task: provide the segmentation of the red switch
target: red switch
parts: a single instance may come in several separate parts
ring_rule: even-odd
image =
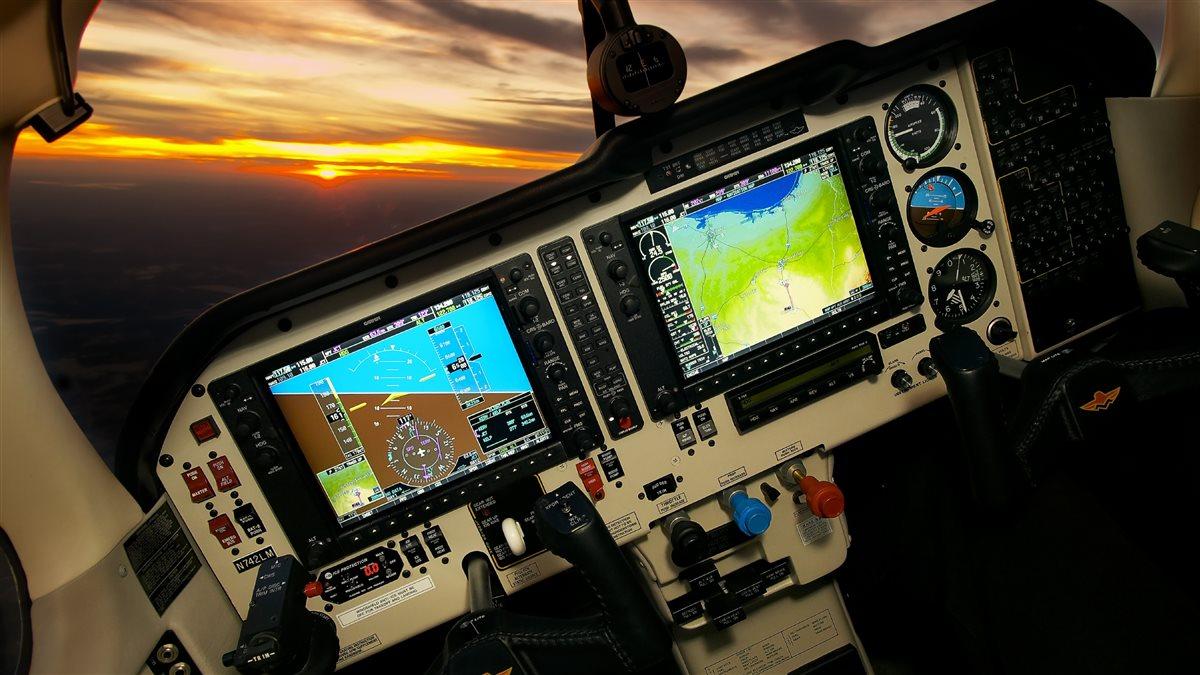
[[[198,445],[218,437],[220,433],[213,417],[209,416],[205,418],[192,423],[190,427],[191,432]]]
[[[577,463],[577,470],[586,490],[589,494],[594,502],[602,500],[604,497],[603,481],[596,467],[594,460],[590,458]]]
[[[799,486],[805,496],[809,509],[813,514],[823,518],[835,518],[843,513],[845,504],[844,495],[834,483],[827,481],[822,481],[810,476],[805,476],[799,482]]]
[[[181,474],[189,490],[191,500],[195,503],[200,503],[212,498],[214,494],[212,487],[203,471],[201,467],[195,467],[185,471]]]
[[[323,592],[323,586],[321,582],[317,580],[307,582],[303,589],[305,597],[312,598],[319,597]]]
[[[221,492],[226,492],[240,486],[240,481],[237,475],[226,456],[223,455],[208,462],[208,466],[213,475],[216,485],[217,490]]]
[[[217,538],[222,547],[227,549],[241,542],[241,538],[237,533],[228,514],[221,514],[209,521],[210,533]]]

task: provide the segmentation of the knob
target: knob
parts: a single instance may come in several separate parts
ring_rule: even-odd
[[[230,402],[236,402],[241,395],[242,391],[240,386],[235,383],[230,383],[224,390],[224,398]]]
[[[597,446],[597,440],[595,434],[588,430],[584,429],[580,429],[572,434],[572,438],[577,449],[584,451],[591,450]]]
[[[1015,339],[1017,335],[1010,322],[1007,318],[999,317],[990,322],[986,330],[986,336],[989,342],[993,345],[999,346]]]
[[[520,557],[526,553],[526,545],[523,531],[519,523],[514,519],[510,517],[501,520],[501,529],[506,543],[514,556]]]
[[[906,308],[919,304],[923,298],[920,293],[914,286],[908,286],[901,290],[898,297],[902,306]]]
[[[809,509],[813,514],[823,518],[835,518],[842,514],[845,504],[844,496],[840,489],[832,482],[819,480],[812,476],[806,476],[799,481],[799,486],[805,497]]]
[[[562,382],[565,378],[567,374],[567,369],[561,364],[555,364],[549,368],[548,374],[551,380],[557,382]]]
[[[306,559],[309,568],[317,567],[324,562],[324,556],[329,546],[324,541],[315,541],[310,544],[307,552]]]
[[[866,176],[878,176],[886,173],[886,164],[882,159],[869,157],[861,159],[858,166],[860,173]]]
[[[936,365],[933,359],[929,357],[924,357],[919,362],[917,367],[918,373],[927,379],[933,379],[937,377],[938,373]]]
[[[668,391],[660,391],[655,398],[655,409],[660,413],[672,413],[676,411],[677,407],[677,403],[674,395]]]
[[[631,408],[629,403],[624,397],[618,396],[609,400],[608,408],[611,415],[618,420],[631,416]]]
[[[670,532],[670,540],[672,548],[672,557],[689,564],[693,564],[704,558],[707,551],[705,531],[701,525],[687,518],[678,518],[672,525]]]
[[[995,224],[993,220],[989,219],[974,222],[972,226],[975,229],[984,237],[988,237],[994,233],[995,229]]]
[[[536,318],[540,312],[541,307],[540,302],[536,297],[527,296],[518,303],[518,310],[520,314],[525,320],[530,321]]]
[[[541,331],[534,336],[532,341],[535,351],[540,355],[544,355],[550,351],[555,345],[556,340],[552,334],[545,331]]]
[[[598,236],[598,240],[601,245],[607,246],[611,245],[613,241],[613,237],[611,233],[607,231],[602,231]]]
[[[731,493],[728,501],[733,517],[734,523],[745,535],[753,537],[761,534],[767,530],[771,523],[772,515],[771,510],[761,500],[748,496],[742,489]]]
[[[631,295],[625,295],[620,302],[620,308],[623,313],[628,316],[631,316],[637,313],[640,309],[640,301],[637,296]]]
[[[278,459],[278,451],[272,446],[268,445],[257,449],[254,456],[256,462],[260,467],[265,468],[269,467],[277,463]]]
[[[247,438],[261,427],[261,418],[258,413],[251,411],[245,411],[238,415],[234,429],[235,435],[240,438]]]
[[[893,373],[890,380],[892,385],[901,392],[905,392],[912,388],[914,383],[912,377],[905,370],[901,369]]]
[[[309,598],[319,597],[323,592],[324,588],[322,583],[318,580],[313,580],[306,583],[303,590],[304,595]]]
[[[518,283],[524,278],[524,274],[520,268],[513,268],[509,273],[509,279],[514,283]]]
[[[889,198],[889,187],[883,186],[871,193],[869,200],[870,205],[877,208],[882,208],[888,204]]]
[[[614,260],[607,266],[607,273],[614,281],[621,281],[626,279],[629,271],[628,266],[624,261],[618,260]]]
[[[854,131],[854,138],[860,142],[867,142],[872,137],[873,131],[872,127],[868,126],[861,126]]]

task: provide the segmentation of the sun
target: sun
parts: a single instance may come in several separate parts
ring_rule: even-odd
[[[340,173],[336,170],[331,168],[325,168],[317,171],[317,176],[325,180],[332,180],[338,177]]]

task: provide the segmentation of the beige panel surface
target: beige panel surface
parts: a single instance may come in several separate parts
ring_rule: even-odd
[[[172,629],[203,673],[235,672],[221,666],[221,655],[234,647],[241,627],[239,618],[229,605],[210,569],[202,565],[194,577],[161,617],[156,614],[130,565],[123,546],[119,544],[93,567],[66,585],[33,602],[33,639],[32,673],[135,673],[143,668],[143,663],[165,630]]]
[[[720,432],[711,445],[701,444],[690,453],[678,449],[668,422],[650,423],[641,431],[609,445],[617,450],[627,476],[606,486],[606,496],[597,508],[623,544],[644,538],[657,518],[720,492],[731,476],[754,476],[821,444],[832,448],[945,394],[940,379],[926,380],[916,373],[917,362],[927,354],[934,321],[927,302],[921,310],[930,329],[883,352],[887,371],[741,436],[735,429],[722,397],[705,401]],[[452,254],[414,262],[394,272],[400,284],[392,290],[380,278],[288,312],[294,328],[280,334],[274,316],[242,335],[214,361],[196,381],[204,384],[292,347],[563,236],[577,237],[583,228],[643,204],[652,197],[640,178],[605,188],[598,204],[583,199],[562,205],[502,231],[502,243],[492,246],[484,237],[457,246]],[[159,476],[238,612],[244,613],[254,574],[236,572],[231,562],[241,554],[269,546],[279,555],[292,550],[225,428],[221,439],[199,448],[189,434],[188,423],[217,413],[208,397],[188,397],[181,406],[163,447],[177,459],[170,469],[159,468]],[[331,610],[334,617],[365,607],[411,583],[409,599],[372,614],[369,618],[339,626],[343,645],[362,642],[371,648],[346,659],[343,665],[461,614],[466,610],[465,585],[460,567],[463,554],[482,549],[482,540],[465,506],[431,520],[442,529],[453,552],[445,564],[435,560],[406,578]],[[262,544],[243,542],[237,554],[223,549],[207,530],[208,511],[191,503],[180,475],[182,461],[202,466],[210,449],[229,456],[242,481],[240,498],[255,504],[267,525]],[[944,88],[961,112],[965,105],[954,60],[947,58],[934,71],[923,65],[855,91],[844,104],[832,101],[805,110],[810,130],[800,141],[867,115],[882,127],[885,107],[904,87],[923,81]],[[971,325],[981,332],[991,319],[1015,314],[999,246],[972,230],[957,247],[923,250],[917,241],[911,240],[915,265],[923,285],[930,269],[944,254],[958,247],[984,248],[998,270],[997,304]],[[806,583],[833,571],[844,560],[847,541],[843,523],[838,520],[837,537],[822,545],[809,547],[795,560],[796,578]],[[676,153],[686,152],[719,137],[783,113],[765,106],[745,109],[722,125],[673,140]],[[512,591],[562,570],[564,562],[544,553],[500,574],[505,589]],[[958,146],[942,163],[962,168],[978,186],[983,179],[974,131],[969,124],[959,124]],[[670,473],[683,479],[676,491],[657,500],[639,499],[642,484]],[[907,188],[924,172],[909,174],[887,153],[898,202],[903,213]],[[541,473],[543,487],[553,488],[568,480],[579,481],[572,461]],[[903,368],[911,373],[917,385],[903,394],[888,383],[893,371]],[[980,189],[979,219],[994,217],[989,194]],[[213,506],[223,513],[233,509],[230,495],[218,495]],[[726,517],[710,505],[697,509],[714,520]],[[746,163],[788,146],[792,141],[745,158]],[[999,349],[1009,356],[1022,356],[1015,342]],[[705,175],[673,189],[679,193],[710,177]],[[635,388],[634,401],[643,412],[648,408]],[[594,288],[599,288],[595,271],[584,265]],[[602,313],[615,337],[612,318],[602,303]],[[324,611],[323,602],[314,599],[309,609]],[[812,459],[814,474],[824,471],[820,462]],[[619,354],[628,373],[628,360]]]
[[[1196,0],[1167,0],[1164,31],[1158,70],[1151,94],[1156,97],[1195,96],[1200,95],[1200,31],[1200,3]]]
[[[1130,244],[1135,247],[1137,238],[1167,219],[1186,225],[1191,223],[1193,207],[1200,194],[1200,96],[1187,97],[1107,99],[1107,104],[1126,214],[1130,229]],[[1135,270],[1145,306],[1149,309],[1184,305],[1182,293],[1174,282],[1145,268],[1135,257]]]

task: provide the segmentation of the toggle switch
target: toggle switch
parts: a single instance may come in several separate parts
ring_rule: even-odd
[[[501,525],[501,529],[506,542],[513,555],[519,557],[525,554],[527,549],[522,528],[516,520],[510,517],[502,520]]]

